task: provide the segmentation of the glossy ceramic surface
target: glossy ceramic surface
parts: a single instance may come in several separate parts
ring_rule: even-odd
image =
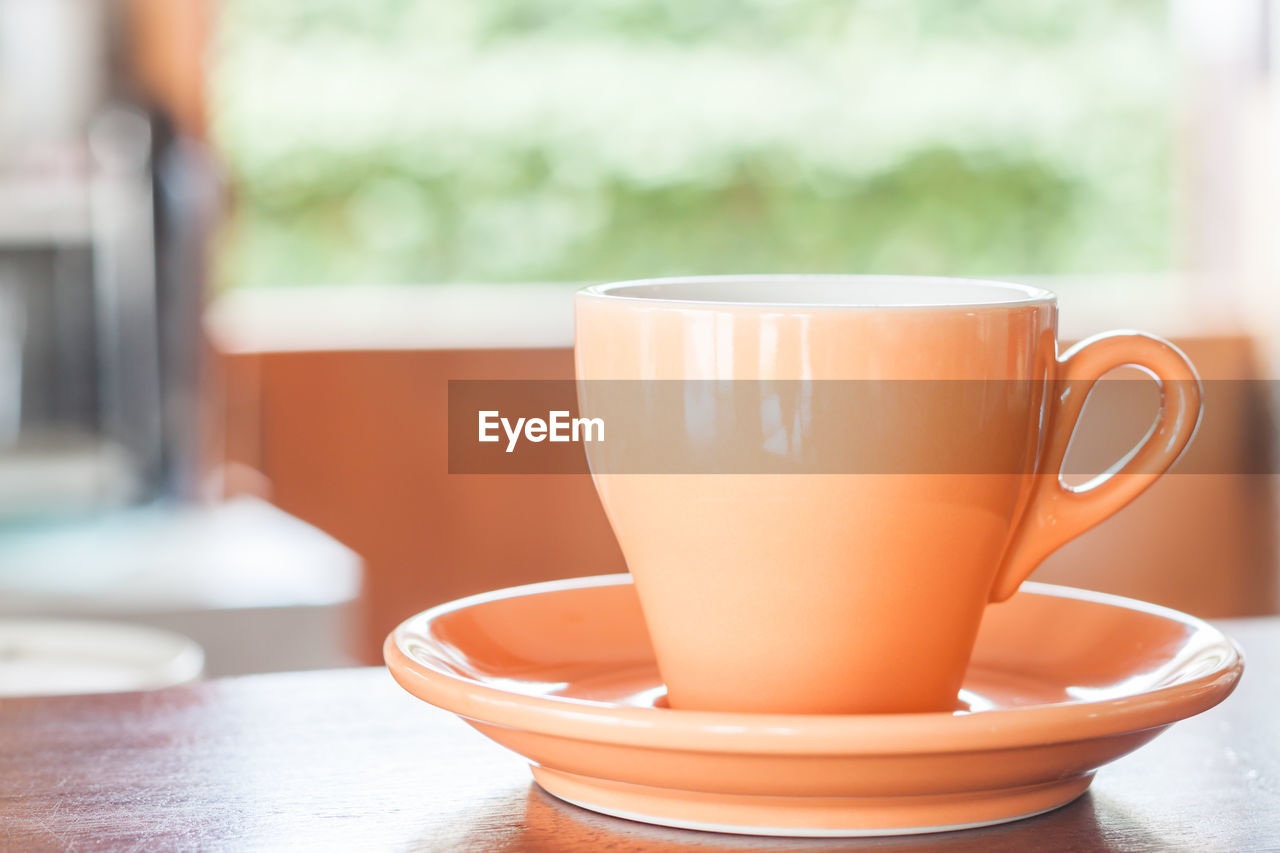
[[[1102,335],[1059,355],[1055,298],[1047,291],[1013,284],[890,277],[781,276],[659,280],[594,286],[577,295],[575,359],[580,380],[991,380],[984,405],[966,413],[930,412],[936,431],[904,432],[897,454],[920,456],[962,417],[978,442],[969,453],[1026,460],[1011,473],[995,465],[973,474],[632,474],[611,470],[600,449],[586,446],[598,492],[635,581],[673,708],[796,713],[910,712],[947,710],[960,685],[986,603],[1006,599],[1050,551],[1120,509],[1153,482],[1189,443],[1200,414],[1199,384],[1192,366],[1172,344],[1136,333]],[[1163,406],[1150,436],[1118,473],[1086,490],[1066,488],[1057,474],[1092,381],[1123,364],[1142,364],[1164,383]],[[678,432],[681,445],[743,414],[711,401],[690,405],[681,418],[664,409],[636,414],[638,420]],[[813,414],[802,397],[769,416],[803,434]],[[580,399],[583,415],[594,415],[588,391]],[[782,453],[798,453],[804,442],[781,443]]]
[[[795,835],[872,835],[936,831],[1003,822],[1061,806],[1087,789],[1095,769],[1149,741],[1170,724],[1214,706],[1231,692],[1243,668],[1236,646],[1213,627],[1181,613],[1112,596],[1029,582],[1007,603],[989,606],[954,713],[801,716],[669,710],[637,597],[627,574],[555,582],[492,592],[436,607],[403,623],[388,637],[384,652],[392,675],[410,694],[460,715],[488,737],[530,759],[537,782],[564,800],[605,813],[666,825],[745,833]]]

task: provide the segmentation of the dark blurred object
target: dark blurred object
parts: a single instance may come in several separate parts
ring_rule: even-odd
[[[0,0],[0,104],[0,351],[0,518],[93,510],[146,498],[193,495],[200,344],[198,318],[205,283],[204,247],[218,206],[218,172],[201,142],[173,128],[199,126],[184,114],[180,125],[170,115],[171,105],[138,81],[164,75],[153,58],[144,72],[137,63],[156,54],[147,40],[165,42],[165,33],[143,17],[149,4],[120,5],[83,0]],[[180,1],[174,7],[204,6]]]
[[[203,343],[199,324],[206,288],[206,243],[220,208],[220,174],[203,140],[203,0],[0,0],[0,502],[0,616],[103,617],[181,631],[204,646],[211,675],[348,664],[361,572],[360,559],[328,536],[257,500],[200,503],[197,479]]]

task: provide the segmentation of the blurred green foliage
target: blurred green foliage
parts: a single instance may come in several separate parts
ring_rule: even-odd
[[[678,273],[799,271],[977,274],[1147,271],[1170,266],[1173,68],[1165,5],[1154,0],[1088,0],[1023,3],[1011,0],[472,0],[225,0],[212,65],[214,134],[230,168],[237,203],[219,262],[224,285],[475,280],[595,280]]]

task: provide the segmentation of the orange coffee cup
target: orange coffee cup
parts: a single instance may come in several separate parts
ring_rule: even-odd
[[[827,380],[981,382],[980,406],[932,411],[924,428],[897,432],[894,453],[925,454],[951,429],[965,430],[976,458],[1026,458],[1026,468],[922,471],[823,471],[819,465],[795,473],[654,471],[619,465],[619,453],[586,445],[595,484],[635,582],[671,707],[681,709],[791,713],[929,712],[954,709],[984,608],[1009,597],[1047,554],[1123,507],[1168,469],[1191,439],[1201,412],[1200,385],[1193,367],[1176,346],[1138,332],[1107,332],[1058,353],[1056,298],[1046,290],[1015,284],[932,278],[839,276],[741,276],[646,280],[588,287],[576,296],[576,365],[583,415],[592,416],[592,395],[581,390],[598,380],[823,382]],[[1071,435],[1092,384],[1114,367],[1140,366],[1161,384],[1162,405],[1151,433],[1117,468],[1078,488],[1065,485],[1059,474]],[[640,394],[638,413],[666,432],[651,438],[681,446],[734,413],[716,410],[715,394],[679,413],[644,411],[644,400],[670,397]],[[803,433],[814,414],[801,395],[770,417]],[[771,454],[798,452],[799,440],[768,448]],[[850,429],[851,443],[886,431]]]

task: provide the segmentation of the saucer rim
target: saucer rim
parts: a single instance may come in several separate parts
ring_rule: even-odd
[[[1212,671],[1180,683],[1101,700],[1048,703],[957,714],[950,712],[850,715],[767,714],[630,707],[564,697],[533,696],[502,689],[458,673],[433,668],[413,658],[407,649],[409,637],[424,638],[430,622],[448,613],[504,599],[632,583],[629,572],[554,580],[489,591],[443,603],[410,617],[390,632],[384,644],[384,658],[394,679],[415,697],[470,720],[543,734],[613,744],[722,753],[793,754],[915,754],[1067,743],[1164,727],[1215,706],[1233,691],[1245,666],[1241,648],[1211,623],[1174,609],[1108,593],[1031,581],[1022,583],[1020,592],[1060,599],[1079,600],[1153,615],[1208,634],[1227,651],[1221,663]]]

